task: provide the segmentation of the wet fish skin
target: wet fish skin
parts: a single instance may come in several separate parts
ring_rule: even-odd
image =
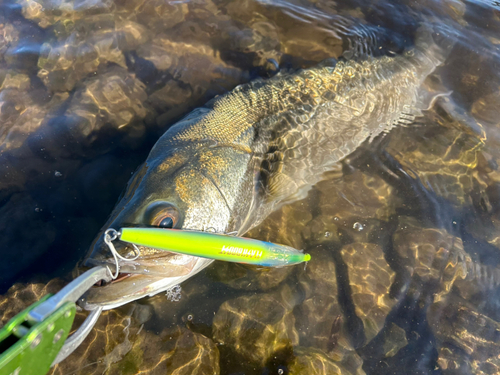
[[[180,217],[176,227],[201,230],[212,228],[219,232],[237,231],[242,234],[256,225],[281,203],[303,197],[311,186],[320,180],[322,174],[365,142],[401,123],[408,123],[424,109],[428,107],[432,97],[421,91],[422,82],[445,58],[449,50],[444,50],[435,44],[430,32],[423,30],[417,41],[416,46],[402,55],[362,61],[326,62],[314,68],[302,70],[294,74],[279,74],[268,80],[258,80],[238,87],[229,93],[214,99],[201,108],[192,112],[173,126],[159,139],[142,168],[132,180],[125,195],[103,229],[135,225],[154,225],[148,212],[160,204],[176,209]],[[133,263],[120,261],[122,272],[146,273],[141,264],[144,258],[151,257],[164,268],[171,266],[164,254],[154,249],[144,249],[146,254]],[[86,264],[113,263],[100,235]],[[134,299],[166,289],[165,285],[158,289],[134,292],[128,297]],[[203,259],[203,264],[195,267],[199,271],[211,262]],[[125,255],[131,250],[124,245],[119,251]],[[193,258],[186,256],[185,263],[193,264]],[[113,294],[117,293],[120,282],[115,284]],[[101,298],[107,288],[101,288]]]

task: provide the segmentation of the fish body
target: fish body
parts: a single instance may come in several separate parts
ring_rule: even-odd
[[[115,209],[104,229],[132,226],[158,226],[222,232],[236,232],[240,235],[258,224],[279,205],[305,196],[309,188],[321,179],[323,174],[365,142],[401,123],[409,123],[429,105],[432,98],[421,89],[423,81],[443,62],[448,51],[437,45],[430,32],[423,30],[417,39],[415,47],[401,55],[361,61],[325,62],[316,67],[291,74],[282,73],[266,80],[257,80],[237,87],[233,91],[214,99],[201,108],[195,110],[170,128],[156,143],[145,163],[131,180],[124,196]],[[143,247],[139,259],[132,261],[120,261],[120,272],[132,276],[92,291],[88,299],[89,305],[96,304],[111,308],[146,295],[153,295],[186,279],[210,264],[211,260],[163,252],[156,249]],[[99,235],[86,265],[107,264],[113,266],[114,261]],[[125,256],[133,251],[124,244],[118,251]]]

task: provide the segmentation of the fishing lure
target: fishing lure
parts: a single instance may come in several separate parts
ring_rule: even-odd
[[[183,230],[154,228],[121,228],[117,237],[122,241],[136,245],[140,245],[162,250],[218,260],[272,267],[278,267],[297,264],[311,260],[311,255],[291,247],[247,238],[237,237],[214,233]]]

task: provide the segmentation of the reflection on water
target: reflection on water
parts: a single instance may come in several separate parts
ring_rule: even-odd
[[[183,284],[180,301],[170,301],[165,294],[145,299],[103,314],[95,330],[75,354],[52,371],[57,374],[157,374],[221,374],[242,373],[337,374],[391,373],[494,374],[500,372],[500,255],[500,109],[499,45],[500,9],[495,2],[425,1],[394,4],[390,2],[273,1],[59,0],[9,0],[0,5],[0,203],[2,297],[0,301],[3,322],[48,291],[57,291],[64,282],[53,277],[66,277],[86,251],[132,173],[167,127],[188,111],[250,79],[311,66],[325,59],[398,53],[411,44],[420,20],[438,20],[458,40],[446,63],[425,84],[432,90],[448,92],[417,123],[397,129],[358,150],[312,189],[306,199],[281,208],[248,235],[305,249],[313,255],[306,268],[265,269],[218,262],[204,273]]]

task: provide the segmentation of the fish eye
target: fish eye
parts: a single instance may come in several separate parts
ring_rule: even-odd
[[[180,226],[180,216],[179,211],[173,204],[166,202],[155,202],[149,206],[146,210],[145,216],[146,222],[153,226],[163,228],[172,228]]]
[[[174,223],[173,219],[169,216],[168,215],[165,219],[161,220],[161,221],[158,226],[161,228],[173,228],[174,224]]]

